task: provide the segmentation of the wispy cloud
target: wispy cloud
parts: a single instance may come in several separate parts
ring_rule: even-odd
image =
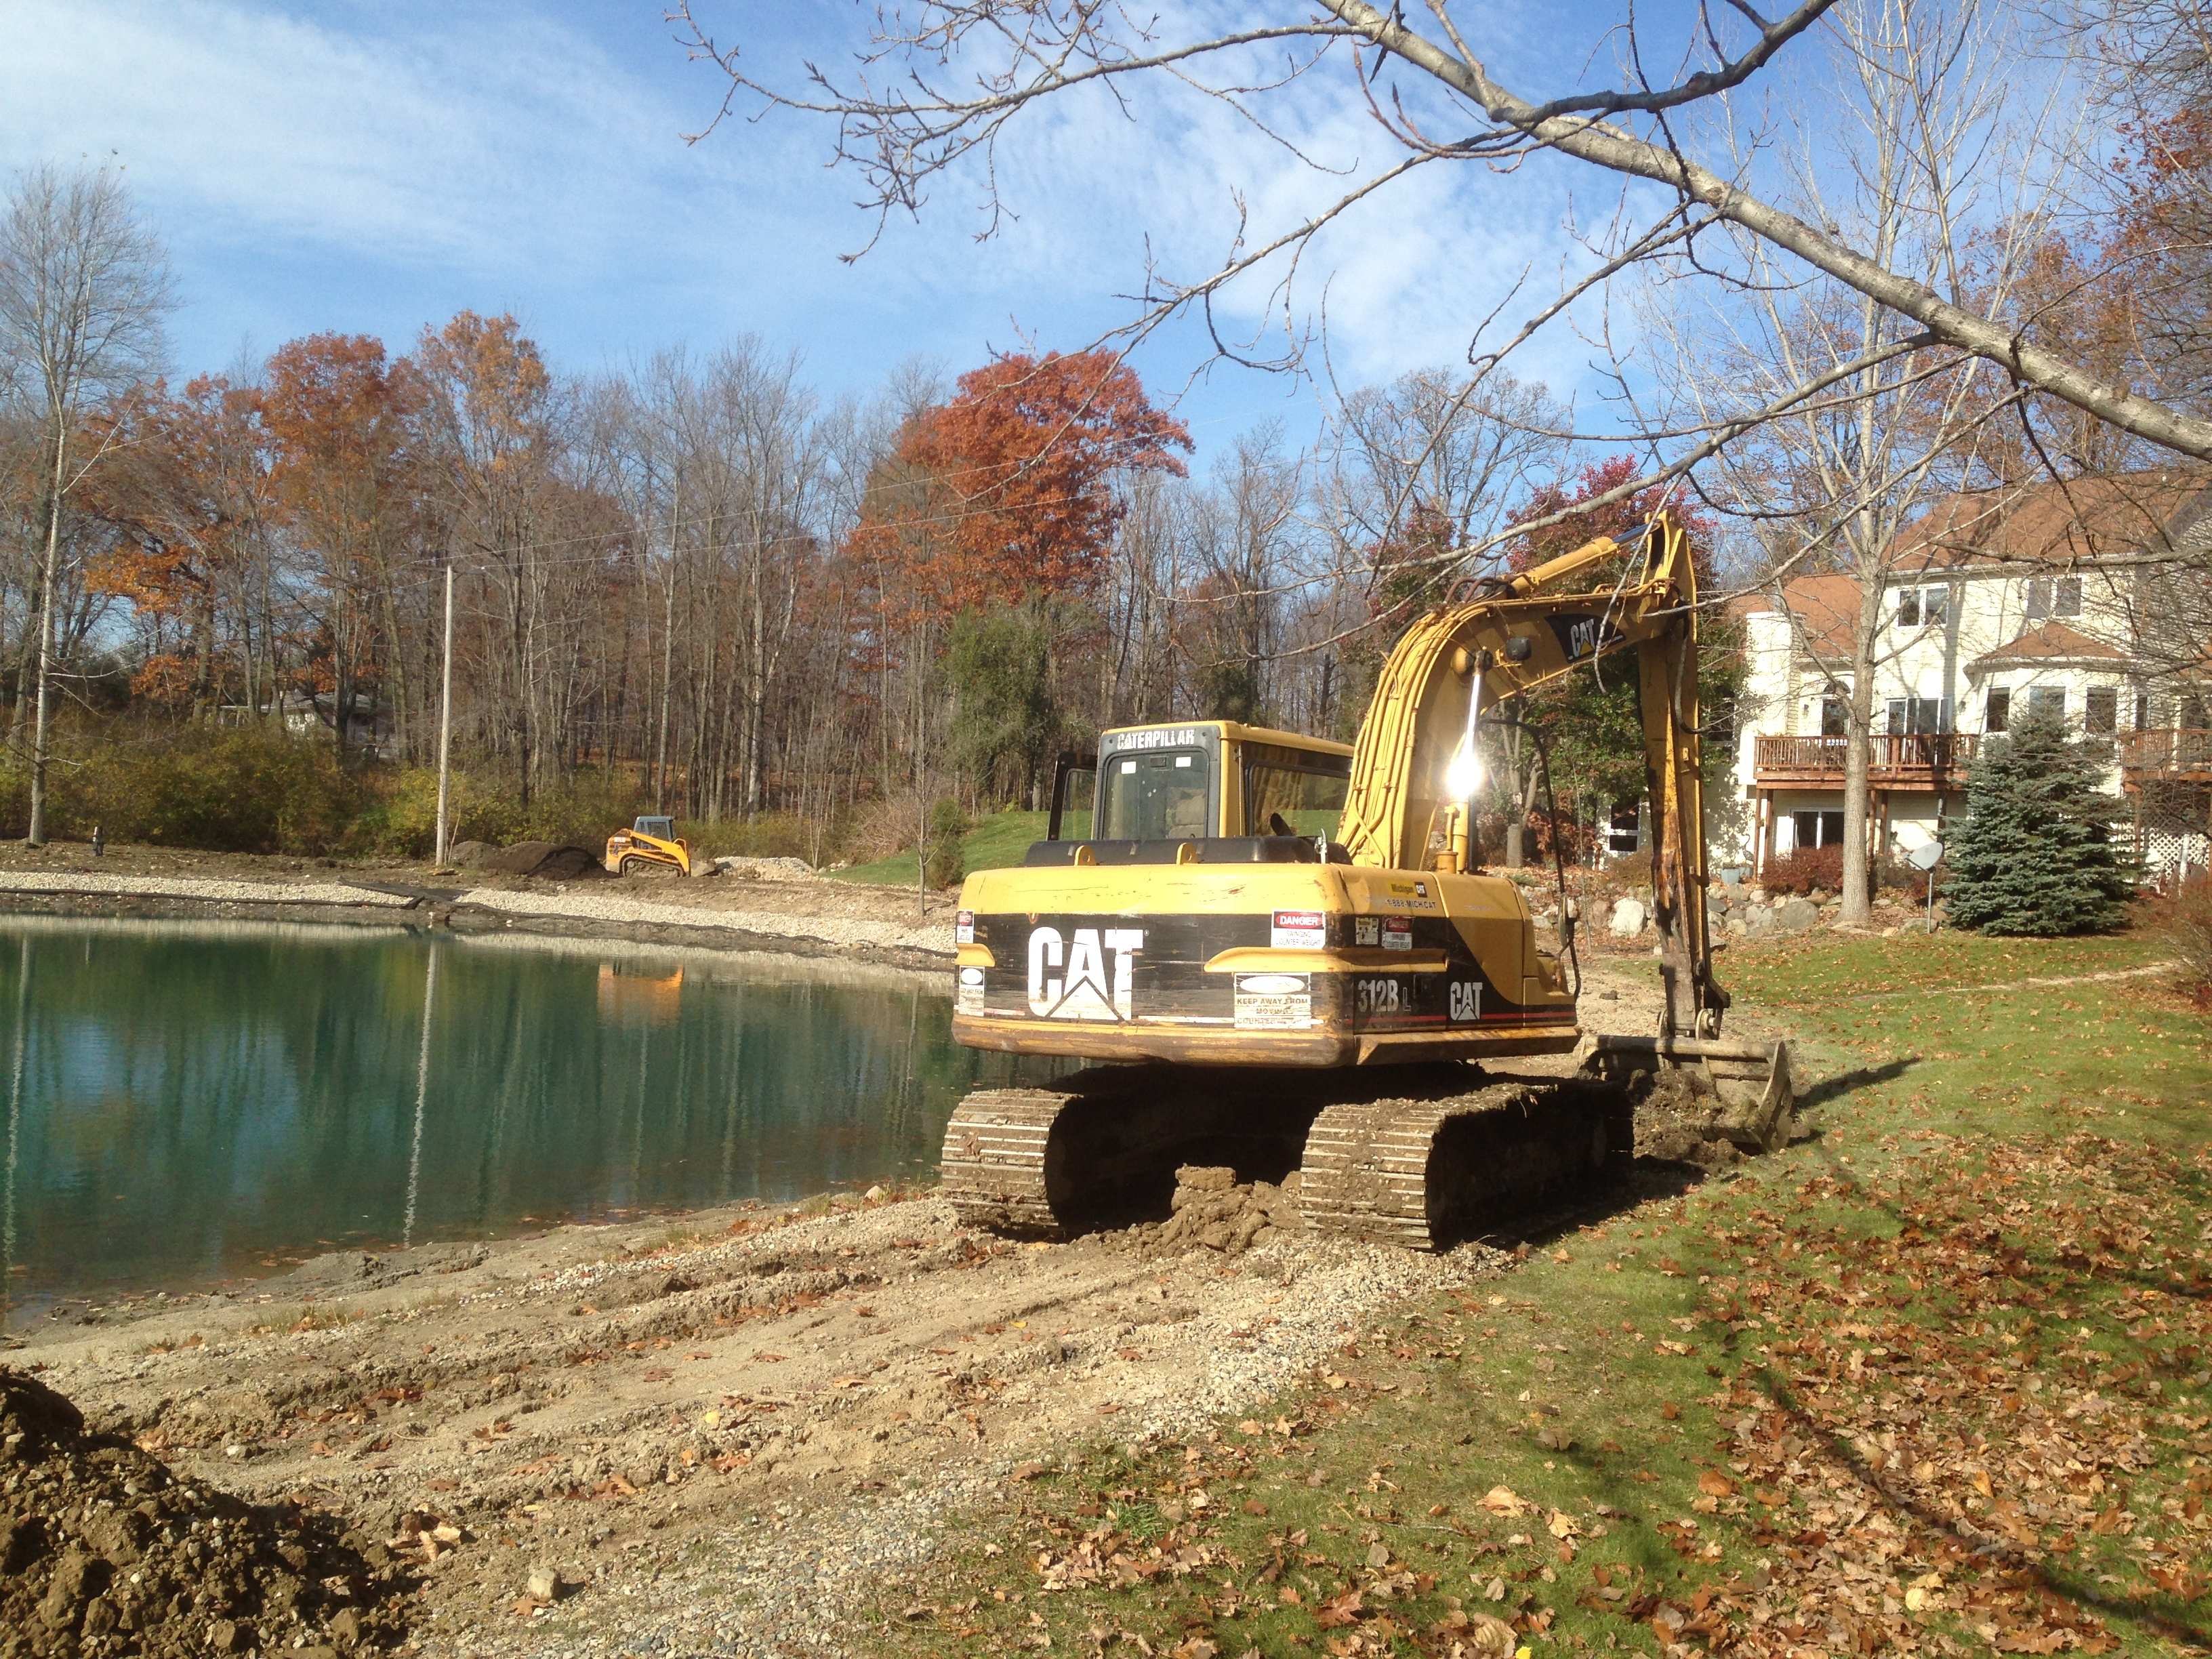
[[[746,327],[805,349],[830,382],[858,383],[916,349],[963,366],[1022,329],[1046,345],[1074,344],[1126,318],[1150,254],[1178,278],[1210,271],[1233,246],[1241,194],[1256,234],[1313,213],[1354,179],[1398,159],[1391,142],[1359,106],[1344,66],[1332,66],[1282,101],[1277,118],[1310,167],[1218,103],[1158,85],[1137,91],[1135,121],[1109,97],[1072,98],[1018,125],[1000,160],[1011,220],[979,246],[975,178],[948,183],[919,224],[896,223],[870,258],[848,267],[835,257],[867,239],[850,177],[823,169],[829,132],[799,117],[729,122],[702,145],[684,144],[720,95],[712,67],[686,64],[651,4],[568,9],[354,3],[302,8],[245,0],[84,6],[58,0],[0,3],[0,161],[118,160],[177,253],[193,307],[179,323],[185,356],[214,358],[245,331],[267,343],[307,327],[380,325],[401,333],[463,305],[516,307],[578,367],[683,337],[702,342]],[[1555,198],[1474,168],[1437,167],[1350,216],[1318,242],[1291,301],[1297,325],[1317,319],[1325,293],[1333,362],[1348,379],[1376,379],[1462,355],[1473,329],[1527,265],[1541,292],[1570,249],[1557,229]],[[780,13],[778,45],[832,57],[856,15],[849,9]],[[1217,307],[1224,325],[1248,334],[1266,324],[1269,280],[1247,282]],[[1200,348],[1187,327],[1148,354],[1155,379],[1176,381]],[[1578,354],[1571,339],[1532,367],[1571,380]],[[1230,403],[1279,399],[1281,388],[1259,383]]]

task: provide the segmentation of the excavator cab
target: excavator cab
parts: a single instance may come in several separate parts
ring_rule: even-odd
[[[607,839],[603,866],[609,872],[625,876],[638,867],[655,865],[673,867],[687,877],[693,873],[692,855],[688,842],[676,837],[672,818],[665,816],[639,816],[629,831],[617,831]]]

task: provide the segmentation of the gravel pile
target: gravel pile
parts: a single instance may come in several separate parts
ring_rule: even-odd
[[[463,896],[461,902],[509,914],[586,919],[624,923],[723,930],[817,940],[831,945],[927,951],[951,957],[956,950],[952,927],[942,924],[921,927],[840,916],[711,909],[649,902],[615,896],[510,892],[495,889],[473,889]]]
[[[494,853],[481,854],[471,861],[484,869],[513,875],[534,876],[549,879],[586,879],[605,874],[600,859],[584,847],[540,841],[525,841]]]
[[[1170,1218],[1163,1223],[1143,1224],[1128,1231],[1130,1241],[1139,1250],[1150,1255],[1181,1255],[1196,1247],[1234,1257],[1283,1233],[1304,1230],[1297,1199],[1302,1174],[1292,1170],[1280,1185],[1262,1181],[1240,1186],[1229,1166],[1184,1166],[1178,1168]]]
[[[413,897],[334,883],[276,883],[222,879],[193,879],[147,876],[112,876],[40,872],[0,872],[0,891],[39,895],[79,894],[137,897],[179,898],[209,902],[357,907],[405,909],[417,902]]]
[[[0,1655],[9,1659],[96,1659],[105,1655],[192,1656],[285,1649],[313,1659],[353,1652],[398,1633],[389,1597],[399,1586],[398,1566],[387,1548],[343,1531],[341,1522],[285,1504],[254,1508],[221,1491],[178,1481],[159,1459],[121,1437],[89,1432],[71,1402],[33,1377],[0,1368]]]
[[[713,860],[716,867],[723,875],[743,879],[775,880],[813,880],[817,872],[803,860],[790,856],[763,857],[722,856]]]

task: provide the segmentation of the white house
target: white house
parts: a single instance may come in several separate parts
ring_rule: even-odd
[[[1880,602],[1873,672],[1876,730],[1870,764],[1872,845],[1899,853],[1944,835],[1945,820],[1963,809],[1967,773],[1978,744],[2031,707],[2055,710],[2079,732],[2112,741],[2111,786],[2131,799],[2138,846],[2155,866],[2206,866],[2212,795],[2212,619],[2202,566],[2142,562],[2144,552],[2212,546],[2212,490],[2200,476],[2148,472],[2117,478],[1968,494],[1942,503],[1899,534]],[[1817,574],[1786,582],[1780,594],[1739,603],[1747,634],[1748,683],[1739,717],[1735,778],[1743,829],[1732,855],[1757,867],[1797,848],[1838,844],[1844,833],[1844,712],[1851,684],[1851,645],[1863,595],[1856,577]]]

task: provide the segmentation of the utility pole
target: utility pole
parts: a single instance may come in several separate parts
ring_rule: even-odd
[[[441,705],[438,763],[438,785],[434,864],[443,866],[448,848],[448,807],[453,641],[453,567],[449,559],[445,574]]]

